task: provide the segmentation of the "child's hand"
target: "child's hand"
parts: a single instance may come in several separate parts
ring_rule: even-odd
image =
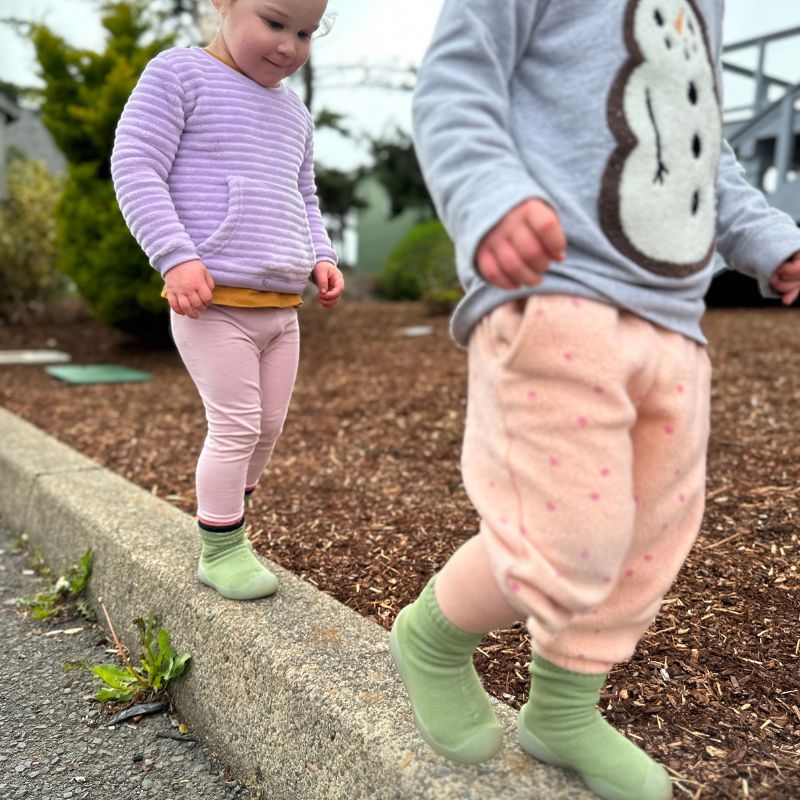
[[[193,319],[198,319],[198,312],[206,309],[210,303],[215,282],[204,265],[200,260],[194,259],[180,264],[170,269],[165,276],[165,283],[168,301],[172,309],[176,314],[185,315]]]
[[[318,288],[319,292],[318,301],[325,308],[331,308],[337,303],[345,288],[343,275],[339,269],[331,263],[322,261],[316,264],[313,273],[314,281]]]
[[[778,267],[772,275],[770,281],[771,286],[774,290],[782,295],[782,301],[784,305],[790,305],[794,303],[800,293],[800,251],[791,258]]]
[[[477,250],[476,259],[479,272],[488,282],[505,289],[514,289],[524,286],[535,286],[541,282],[541,276],[549,267],[551,260],[563,261],[565,257],[566,240],[557,214],[548,204],[538,199],[529,199],[512,209],[482,240]]]

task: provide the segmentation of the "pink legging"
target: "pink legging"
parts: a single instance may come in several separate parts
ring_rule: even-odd
[[[296,308],[240,308],[212,305],[196,319],[171,313],[172,334],[179,352],[201,396],[205,408],[208,430],[196,470],[197,514],[199,521],[214,525],[228,525],[242,519],[244,490],[255,485],[269,460],[284,423],[296,376],[299,354],[299,329]]]
[[[566,296],[534,296],[525,303],[511,303],[495,309],[478,324],[469,342],[469,394],[462,468],[466,490],[481,517],[481,532],[454,555],[437,578],[436,594],[444,615],[461,628],[479,633],[526,616],[535,651],[563,668],[589,673],[606,671],[613,663],[626,660],[653,619],[697,535],[704,506],[705,457],[709,423],[710,369],[705,347],[608,305]]]

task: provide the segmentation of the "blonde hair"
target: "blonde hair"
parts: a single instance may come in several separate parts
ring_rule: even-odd
[[[201,13],[199,17],[198,24],[203,40],[210,41],[216,33],[219,22],[219,12],[215,6],[213,0],[204,0],[208,10]],[[312,38],[315,39],[323,37],[330,33],[337,15],[336,12],[326,13],[321,18],[319,27]],[[237,0],[227,0],[231,5]]]

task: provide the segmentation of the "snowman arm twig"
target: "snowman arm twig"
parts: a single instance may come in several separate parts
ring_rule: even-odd
[[[669,170],[664,163],[662,157],[662,149],[661,136],[655,116],[649,89],[646,89],[645,92],[648,114],[654,130],[657,156],[657,170],[653,182],[663,184],[664,180],[664,175],[669,173]]]

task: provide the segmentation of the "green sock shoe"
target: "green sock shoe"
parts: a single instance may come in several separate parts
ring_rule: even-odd
[[[228,533],[216,533],[199,529],[203,544],[197,572],[198,579],[229,599],[244,600],[261,598],[273,594],[279,585],[276,576],[263,566],[252,551],[252,545],[245,535],[245,527],[243,523],[242,526]]]
[[[575,673],[562,669],[535,655],[530,670],[532,679],[530,700],[520,711],[518,729],[520,744],[525,751],[540,761],[575,770],[594,793],[605,800],[668,800],[673,797],[671,782],[665,769],[605,721],[596,707],[606,676]]]
[[[479,763],[492,757],[502,746],[502,730],[491,707],[490,701],[473,666],[472,655],[483,635],[465,632],[451,623],[442,615],[435,598],[432,579],[415,602],[400,612],[391,630],[391,653],[410,698],[416,724],[422,736],[433,749],[453,761],[470,764]]]

